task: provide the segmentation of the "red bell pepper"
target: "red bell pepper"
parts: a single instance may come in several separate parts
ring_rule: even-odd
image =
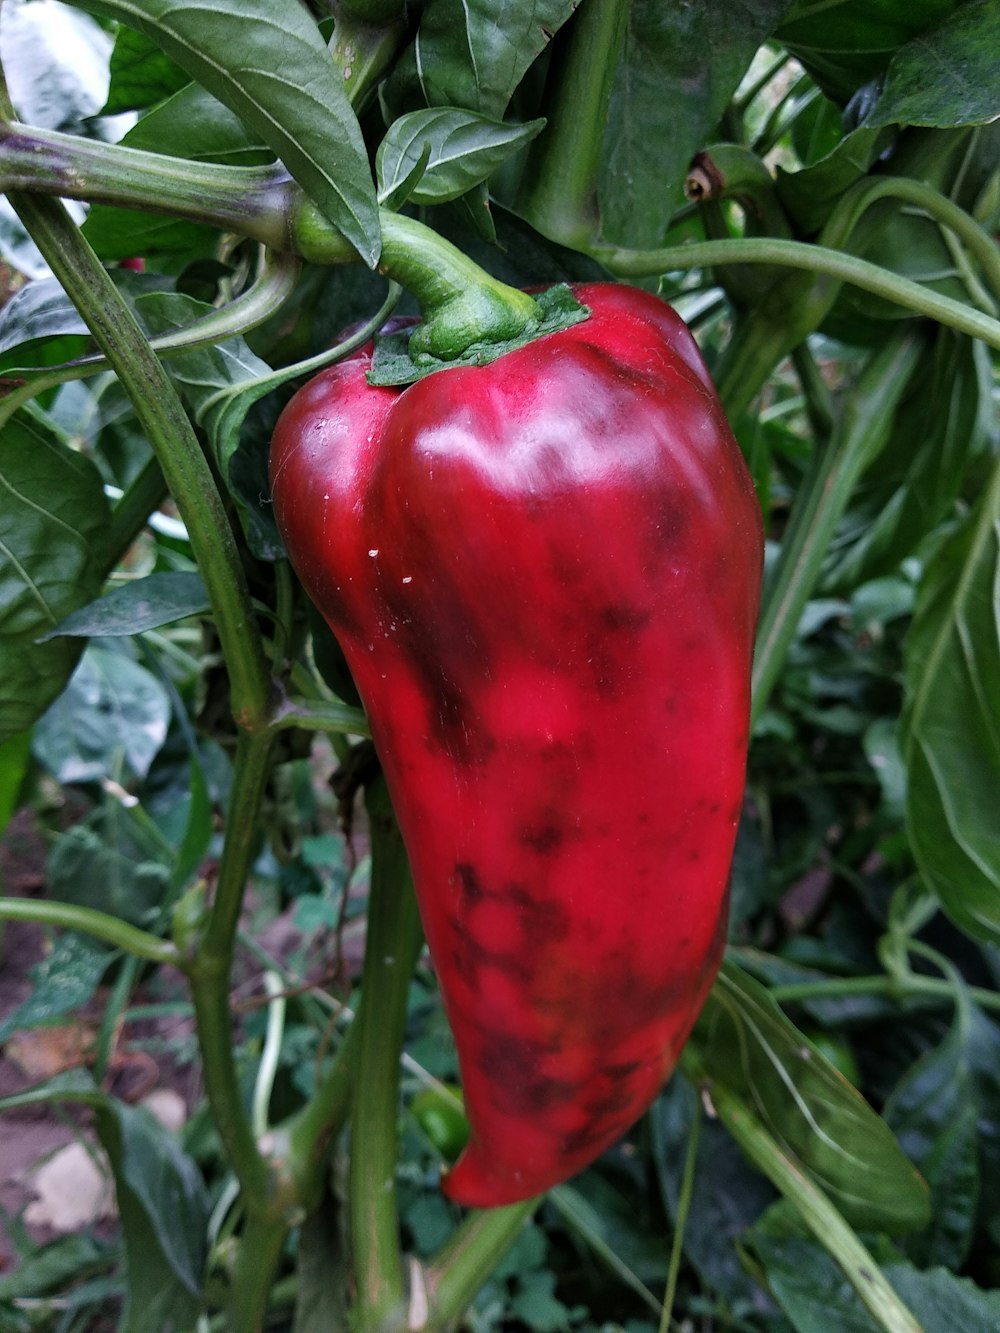
[[[748,731],[749,675],[762,560],[762,521],[751,481],[692,336],[672,308],[644,291],[597,283],[575,289],[591,317],[480,366],[444,370],[401,389],[369,385],[370,348],[322,373],[294,396],[277,425],[270,468],[276,516],[294,567],[342,645],[367,712],[412,865],[421,914],[458,1052],[472,1139],[443,1188],[467,1205],[497,1205],[527,1198],[575,1174],[616,1141],[646,1109],[669,1074],[716,974],[724,942],[727,886],[743,791]]]

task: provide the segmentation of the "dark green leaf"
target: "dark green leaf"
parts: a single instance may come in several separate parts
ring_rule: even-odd
[[[939,1264],[958,1270],[964,1265],[972,1242],[980,1185],[977,1151],[978,1104],[967,1053],[972,1033],[972,1012],[966,999],[957,1004],[955,1020],[941,1044],[924,1054],[904,1075],[886,1103],[885,1116],[903,1148],[928,1181],[931,1192],[931,1221],[923,1232],[907,1238],[906,1249],[911,1258],[923,1268]]]
[[[134,29],[124,26],[118,29],[110,63],[111,82],[103,114],[110,115],[151,107],[190,83],[190,76],[160,50],[154,42]]]
[[[891,131],[860,128],[845,135],[829,154],[809,166],[793,172],[778,166],[776,178],[776,190],[779,198],[800,232],[807,236],[815,235],[827,220],[832,209],[849,186],[863,177],[892,139]]]
[[[170,848],[162,843],[139,813],[109,796],[102,807],[60,836],[53,845],[46,866],[46,889],[53,897],[117,916],[135,924],[148,924],[150,915],[158,911],[168,895]]]
[[[737,6],[717,4],[717,0],[692,0],[682,5],[664,5],[661,0],[640,0],[630,5],[624,48],[616,74],[602,152],[598,196],[604,238],[622,245],[655,245],[664,239],[672,211],[681,200],[681,188],[695,152],[705,147],[755,52],[787,9],[789,0],[750,0]],[[663,119],[666,106],[669,110],[669,128]]]
[[[906,647],[906,706],[904,715],[903,752],[908,771],[907,823],[914,854],[923,879],[958,926],[980,939],[1000,941],[1000,831],[996,797],[1000,782],[1000,592],[1000,457],[993,464],[991,478],[974,511],[925,569],[918,606]]]
[[[689,1049],[698,1071],[733,1092],[754,1109],[771,1135],[818,1182],[853,1225],[904,1232],[926,1223],[928,1203],[926,1186],[902,1153],[890,1130],[858,1093],[809,1043],[780,1011],[762,986],[727,960],[690,1040]]]
[[[553,34],[570,17],[580,0],[511,0],[501,6],[482,0],[433,0],[423,10],[415,41],[390,81],[389,101],[392,106],[403,104],[408,110],[422,102],[430,106],[462,107],[499,120],[528,68],[545,47]]]
[[[195,615],[208,611],[210,606],[201,575],[191,572],[162,572],[149,575],[139,580],[115,588],[97,600],[73,613],[57,626],[40,638],[42,642],[60,635],[91,637],[130,636]]]
[[[954,11],[963,0],[829,0],[818,6],[814,0],[796,0],[776,33],[778,40],[797,57],[827,94],[843,105],[856,91],[886,69],[895,51],[911,39]]]
[[[203,1307],[200,1295],[207,1229],[207,1205],[202,1183],[195,1167],[165,1129],[146,1112],[100,1095],[94,1123],[113,1170],[127,1258],[127,1292],[125,1308],[118,1326],[120,1333],[143,1333],[154,1328],[163,1333],[186,1333],[196,1325]]]
[[[117,1119],[121,1150],[119,1186],[123,1183],[133,1192],[148,1217],[159,1246],[173,1271],[192,1295],[200,1292],[206,1247],[207,1203],[203,1182],[194,1162],[182,1151],[176,1139],[147,1110],[109,1101],[109,1108]],[[141,1294],[142,1289],[136,1274],[131,1281],[133,1292]]]
[[[251,134],[239,116],[200,85],[189,84],[142,117],[121,141],[123,145],[140,150],[190,158],[195,161],[244,166],[262,165],[273,160],[274,153],[257,137]]]
[[[44,644],[35,643],[38,636],[97,594],[104,577],[107,558],[105,543],[110,513],[98,472],[90,460],[59,442],[42,422],[23,411],[4,424],[0,437],[0,742],[27,728],[63,689],[78,659],[80,645],[65,639]]]
[[[241,0],[218,0],[209,8],[193,0],[74,0],[81,7],[135,27],[221,100],[266,141],[330,221],[355,245],[362,257],[373,267],[379,255],[379,229],[374,190],[360,129],[346,97],[341,78],[312,19],[298,0],[271,0],[266,9],[248,10]]]
[[[60,1073],[44,1083],[0,1099],[0,1112],[52,1105],[67,1101],[91,1105],[99,1104],[104,1095],[96,1086],[90,1073],[78,1067]]]
[[[274,155],[236,114],[199,84],[189,84],[142,117],[120,142],[127,147],[208,162],[244,166],[260,165],[272,161]],[[85,236],[105,260],[174,253],[187,259],[217,253],[219,231],[209,226],[101,204],[92,206],[83,228]]]
[[[89,339],[89,331],[58,282],[50,278],[29,283],[13,296],[0,313],[0,372],[8,373],[22,366],[39,364],[50,365],[86,350]],[[63,342],[53,351],[48,340],[75,338],[75,343]],[[28,344],[35,345],[28,351]]]
[[[694,1188],[684,1230],[684,1256],[696,1269],[703,1282],[730,1302],[753,1301],[757,1287],[741,1262],[737,1245],[743,1234],[775,1199],[774,1187],[749,1164],[741,1150],[719,1121],[701,1116]],[[654,1132],[654,1156],[669,1216],[676,1223],[687,1145],[699,1094],[682,1075],[676,1075],[650,1113]]]
[[[997,78],[997,58],[1000,47],[1000,9],[995,0],[967,0],[943,22],[912,40],[892,57],[879,98],[863,120],[868,127],[896,124],[948,127],[988,123],[1000,116],[1000,82]]]
[[[170,715],[170,702],[162,685],[149,671],[110,646],[92,645],[86,650],[65,692],[37,724],[34,739],[35,754],[62,784],[99,781],[103,777],[119,777],[122,759],[135,776],[144,775],[165,738]]]
[[[792,1234],[775,1208],[749,1234],[750,1244],[765,1266],[769,1286],[798,1333],[882,1333],[883,1328],[865,1308],[832,1259],[815,1241]],[[939,1268],[922,1272],[902,1262],[894,1262],[888,1252],[879,1266],[925,1333],[995,1333],[1000,1317],[1000,1294],[979,1289],[971,1281]]]
[[[474,344],[459,357],[449,362],[424,353],[418,360],[410,355],[409,342],[413,327],[385,335],[376,335],[374,359],[367,378],[372,385],[398,385],[411,383],[436,372],[462,366],[477,366],[486,365],[529,341],[546,333],[554,332],[585,320],[590,313],[577,299],[569,287],[560,284],[535,295],[541,314],[540,323],[530,330],[530,336],[507,342]]]
[[[543,128],[544,120],[538,120],[523,124],[507,124],[455,108],[435,108],[406,114],[393,123],[378,150],[376,160],[380,200],[393,196],[400,185],[420,162],[429,146],[424,170],[407,195],[414,203],[433,204],[455,199],[487,178],[501,163],[531,140]]]
[[[941,328],[921,356],[921,363],[911,382],[913,387],[898,409],[887,444],[859,483],[853,503],[831,544],[824,584],[827,589],[855,587],[864,580],[893,572],[940,523],[951,516],[968,476],[970,460],[986,445],[991,394],[990,358],[986,347]]]
[[[0,1300],[6,1297],[22,1299],[60,1293],[88,1272],[107,1264],[109,1259],[108,1249],[87,1233],[61,1236],[31,1254],[22,1256],[15,1272],[0,1277]],[[0,1309],[0,1316],[7,1313]]]
[[[67,932],[59,936],[50,954],[31,970],[32,991],[24,1001],[0,1020],[0,1044],[14,1031],[41,1025],[70,1013],[75,1013],[93,997],[112,956],[108,948],[76,934]]]

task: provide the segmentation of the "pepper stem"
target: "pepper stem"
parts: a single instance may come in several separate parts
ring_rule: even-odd
[[[378,269],[411,292],[419,302],[425,319],[410,339],[411,352],[448,361],[457,359],[474,344],[495,343],[530,337],[543,318],[537,303],[531,296],[491,277],[453,245],[417,220],[380,208],[383,245]],[[345,242],[313,204],[304,200],[294,219],[294,242],[299,253],[313,263],[329,263],[356,256],[344,252]]]

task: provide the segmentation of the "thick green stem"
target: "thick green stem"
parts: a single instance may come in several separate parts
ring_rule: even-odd
[[[423,938],[406,855],[383,780],[380,775],[365,790],[372,842],[372,864],[361,1004],[356,1022],[359,1044],[353,1094],[350,1188],[351,1229],[357,1287],[357,1315],[360,1328],[373,1330],[398,1320],[404,1328],[405,1286],[395,1188],[398,1136],[399,1071],[412,969]]]
[[[284,1219],[250,1214],[240,1236],[235,1266],[232,1278],[227,1327],[229,1333],[262,1333],[273,1297],[274,1281],[288,1229]]]
[[[205,163],[130,148],[0,120],[0,192],[26,191],[188,217],[239,234],[253,237],[274,250],[287,249],[290,200],[299,191],[281,166],[244,168]]]
[[[874,1258],[830,1201],[764,1129],[738,1096],[714,1083],[708,1090],[719,1117],[748,1158],[794,1206],[805,1224],[824,1248],[838,1264],[868,1310],[885,1333],[922,1333],[921,1327],[881,1272]]]
[[[847,400],[830,440],[816,452],[811,470],[796,496],[777,565],[764,587],[752,678],[752,722],[758,720],[767,703],[806,604],[818,581],[831,537],[848,504],[860,474],[885,442],[898,404],[920,355],[920,339],[898,332],[872,358]]]
[[[491,277],[452,244],[416,220],[380,208],[382,235],[381,271],[411,292],[419,300],[424,318],[409,342],[412,352],[447,360],[456,358],[474,344],[506,341],[526,335],[541,320],[537,304],[531,296]],[[294,240],[298,252],[315,263],[341,262],[351,257],[344,252],[344,241],[314,205],[304,200],[295,215]]]
[[[468,1216],[425,1270],[425,1282],[429,1313],[423,1324],[415,1323],[414,1327],[444,1333],[465,1310],[540,1204],[540,1198],[508,1206],[475,1211]]]
[[[546,88],[546,127],[532,147],[519,194],[518,209],[542,235],[568,246],[584,246],[598,235],[599,227],[596,187],[614,75],[627,26],[629,7],[620,0],[586,0],[556,39],[556,49]]]
[[[128,395],[185,524],[207,590],[230,679],[233,711],[240,725],[252,728],[265,725],[273,697],[263,650],[237,545],[210,469],[172,383],[105,269],[57,200],[16,193],[9,198],[52,271],[68,293]]]
[[[88,934],[132,955],[159,964],[177,964],[179,960],[178,952],[174,945],[106,913],[68,903],[18,898],[14,899],[0,898],[0,921],[14,920],[27,921]]]
[[[357,1058],[359,1029],[353,1023],[345,1034],[336,1056],[327,1072],[310,1099],[280,1131],[286,1145],[287,1170],[296,1187],[299,1200],[308,1211],[317,1206],[324,1187],[323,1166],[330,1146],[345,1125],[350,1108],[352,1086]]]

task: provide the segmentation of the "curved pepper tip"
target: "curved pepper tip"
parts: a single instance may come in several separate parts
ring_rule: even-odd
[[[442,1176],[441,1187],[444,1194],[454,1202],[468,1208],[494,1207],[521,1202],[541,1193],[545,1189],[523,1179],[523,1172],[505,1170],[485,1157],[477,1144],[470,1144],[449,1171]]]

